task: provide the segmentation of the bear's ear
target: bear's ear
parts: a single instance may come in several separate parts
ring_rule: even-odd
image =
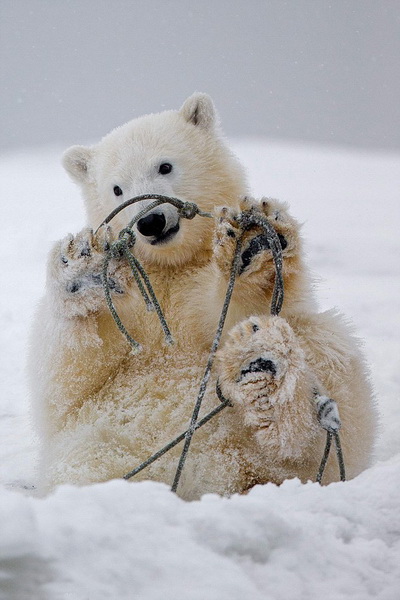
[[[75,182],[84,182],[87,178],[89,163],[92,157],[93,152],[91,148],[77,145],[66,150],[62,158],[62,163],[65,169]]]
[[[214,127],[216,120],[216,111],[212,99],[206,94],[197,92],[188,98],[184,103],[179,112],[185,119],[188,122],[203,129],[211,129]]]

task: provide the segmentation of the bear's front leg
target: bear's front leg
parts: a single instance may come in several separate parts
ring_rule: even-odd
[[[244,426],[252,430],[256,441],[265,456],[265,460],[276,467],[286,461],[302,461],[306,451],[322,433],[318,424],[316,405],[314,397],[314,379],[306,364],[304,354],[293,331],[286,321],[279,317],[270,317],[264,316],[247,318],[231,330],[218,358],[218,371],[219,381],[223,394],[231,400]]]
[[[111,229],[102,227],[96,236],[88,226],[75,236],[70,234],[54,246],[49,261],[47,285],[53,301],[53,305],[62,318],[84,317],[102,311],[106,308],[105,296],[103,288],[102,273],[106,250],[111,242]],[[126,263],[113,260],[110,264],[108,283],[114,296],[122,296],[127,290],[127,286],[132,278]]]
[[[104,251],[111,239],[110,231],[100,231],[96,237],[88,227],[75,236],[70,235],[56,243],[49,256],[48,264],[46,294],[38,308],[32,330],[29,366],[35,411],[44,441],[65,425],[65,419],[88,398],[98,390],[116,371],[120,362],[129,349],[124,338],[120,334],[107,309],[101,275],[105,257]],[[109,281],[114,301],[122,303],[130,290],[130,268],[119,261],[112,261],[110,266]]]

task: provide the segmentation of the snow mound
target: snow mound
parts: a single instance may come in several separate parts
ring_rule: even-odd
[[[378,465],[351,482],[324,487],[311,483],[303,485],[297,480],[286,481],[280,488],[270,484],[253,488],[247,496],[235,496],[229,499],[207,494],[200,502],[185,503],[161,484],[147,482],[131,484],[117,480],[85,488],[62,487],[46,499],[28,498],[6,490],[1,493],[0,529],[3,535],[0,566],[5,593],[18,590],[16,598],[67,599],[106,598],[160,600],[185,597],[190,600],[244,600],[316,598],[364,600],[368,598],[397,599],[399,590],[400,536],[400,515],[398,504],[400,459]]]

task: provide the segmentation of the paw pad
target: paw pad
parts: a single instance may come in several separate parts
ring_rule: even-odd
[[[276,364],[271,360],[260,357],[255,360],[249,363],[249,364],[246,368],[241,370],[240,379],[241,379],[250,373],[269,373],[273,376],[276,376],[277,370]]]
[[[242,262],[240,269],[240,274],[249,266],[253,258],[258,254],[265,250],[269,250],[270,246],[268,241],[268,237],[264,234],[261,234],[253,238],[252,238],[248,246],[241,256]],[[281,245],[282,251],[285,250],[288,244],[286,239],[282,234],[278,233],[278,237]]]
[[[73,294],[77,292],[81,289],[82,285],[83,284],[79,281],[71,281],[73,282],[69,282],[66,287],[68,293],[72,293]]]

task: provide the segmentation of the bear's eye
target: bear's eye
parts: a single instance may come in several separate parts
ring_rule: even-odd
[[[171,164],[169,163],[162,163],[159,167],[159,168],[158,172],[163,175],[169,174],[172,170],[173,168]]]
[[[122,195],[123,193],[122,189],[118,186],[114,186],[113,190],[115,195],[118,196]]]

